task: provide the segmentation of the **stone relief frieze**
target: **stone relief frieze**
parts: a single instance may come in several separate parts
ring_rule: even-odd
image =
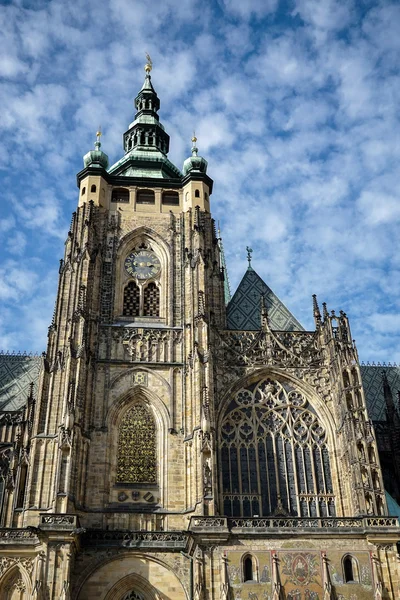
[[[126,362],[161,363],[182,363],[182,330],[173,328],[137,327],[120,327],[100,329],[99,336],[99,359],[116,360]]]

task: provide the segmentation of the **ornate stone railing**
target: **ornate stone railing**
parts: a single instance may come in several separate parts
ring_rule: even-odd
[[[151,531],[153,532],[106,530],[86,530],[82,537],[82,542],[84,545],[107,546],[115,546],[129,548],[162,548],[183,550],[186,546],[189,533],[176,531],[164,532]]]
[[[264,532],[267,530],[298,529],[334,529],[339,528],[367,530],[373,528],[400,528],[399,520],[395,517],[380,517],[356,517],[352,518],[346,517],[312,517],[308,518],[294,517],[240,518],[222,517],[192,517],[190,523],[190,529],[194,532],[202,530],[210,531],[227,530],[257,531]]]

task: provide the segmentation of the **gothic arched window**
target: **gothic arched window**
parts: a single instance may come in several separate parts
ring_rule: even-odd
[[[150,282],[144,290],[143,299],[143,316],[159,316],[160,302],[160,295],[159,290],[157,286],[154,282]]]
[[[335,516],[335,511],[328,450],[325,430],[306,398],[289,384],[270,379],[265,379],[242,389],[234,395],[222,419],[219,436],[223,513],[228,516],[265,516],[273,514],[290,514],[294,516]]]
[[[350,555],[345,555],[342,561],[343,567],[344,583],[350,582],[354,582],[358,581],[358,565],[356,559]]]
[[[131,281],[127,285],[124,290],[123,309],[123,316],[138,316],[140,313],[140,292],[139,288],[135,282]]]
[[[117,471],[117,483],[146,483],[157,484],[156,429],[155,421],[151,412],[147,407],[142,404],[136,404],[128,410],[123,417],[119,427]]]

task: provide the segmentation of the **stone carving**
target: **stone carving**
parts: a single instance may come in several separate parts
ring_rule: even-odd
[[[33,572],[34,560],[31,558],[3,557],[0,558],[0,577],[8,570],[15,565],[18,564],[24,567],[24,568],[29,575]]]
[[[127,328],[123,330],[122,338],[122,342],[131,361],[139,362],[175,362],[175,358],[172,345],[180,344],[182,337],[182,330],[168,329]],[[117,336],[120,333],[116,332]]]
[[[268,365],[277,365],[287,367],[316,367],[322,364],[322,355],[318,349],[315,334],[307,332],[274,332],[261,330],[257,332],[251,331],[224,331],[219,333],[220,343],[217,353],[224,363],[245,366]]]
[[[205,517],[191,517],[190,529],[198,529],[225,528],[230,530],[239,529],[278,529],[325,528],[329,529],[334,528],[354,528],[367,530],[371,528],[398,528],[398,521],[397,517],[324,517],[287,517],[243,518]]]

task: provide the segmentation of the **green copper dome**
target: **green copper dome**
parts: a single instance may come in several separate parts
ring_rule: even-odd
[[[202,157],[198,155],[198,149],[195,145],[197,138],[193,136],[192,140],[193,144],[192,151],[192,156],[188,158],[184,161],[183,168],[183,172],[184,176],[193,171],[201,172],[206,174],[208,164],[206,160]]]
[[[95,143],[95,149],[88,152],[83,158],[84,166],[85,168],[89,166],[102,168],[107,169],[109,163],[107,155],[100,149],[101,147],[100,138],[101,132],[97,132],[97,139]]]

